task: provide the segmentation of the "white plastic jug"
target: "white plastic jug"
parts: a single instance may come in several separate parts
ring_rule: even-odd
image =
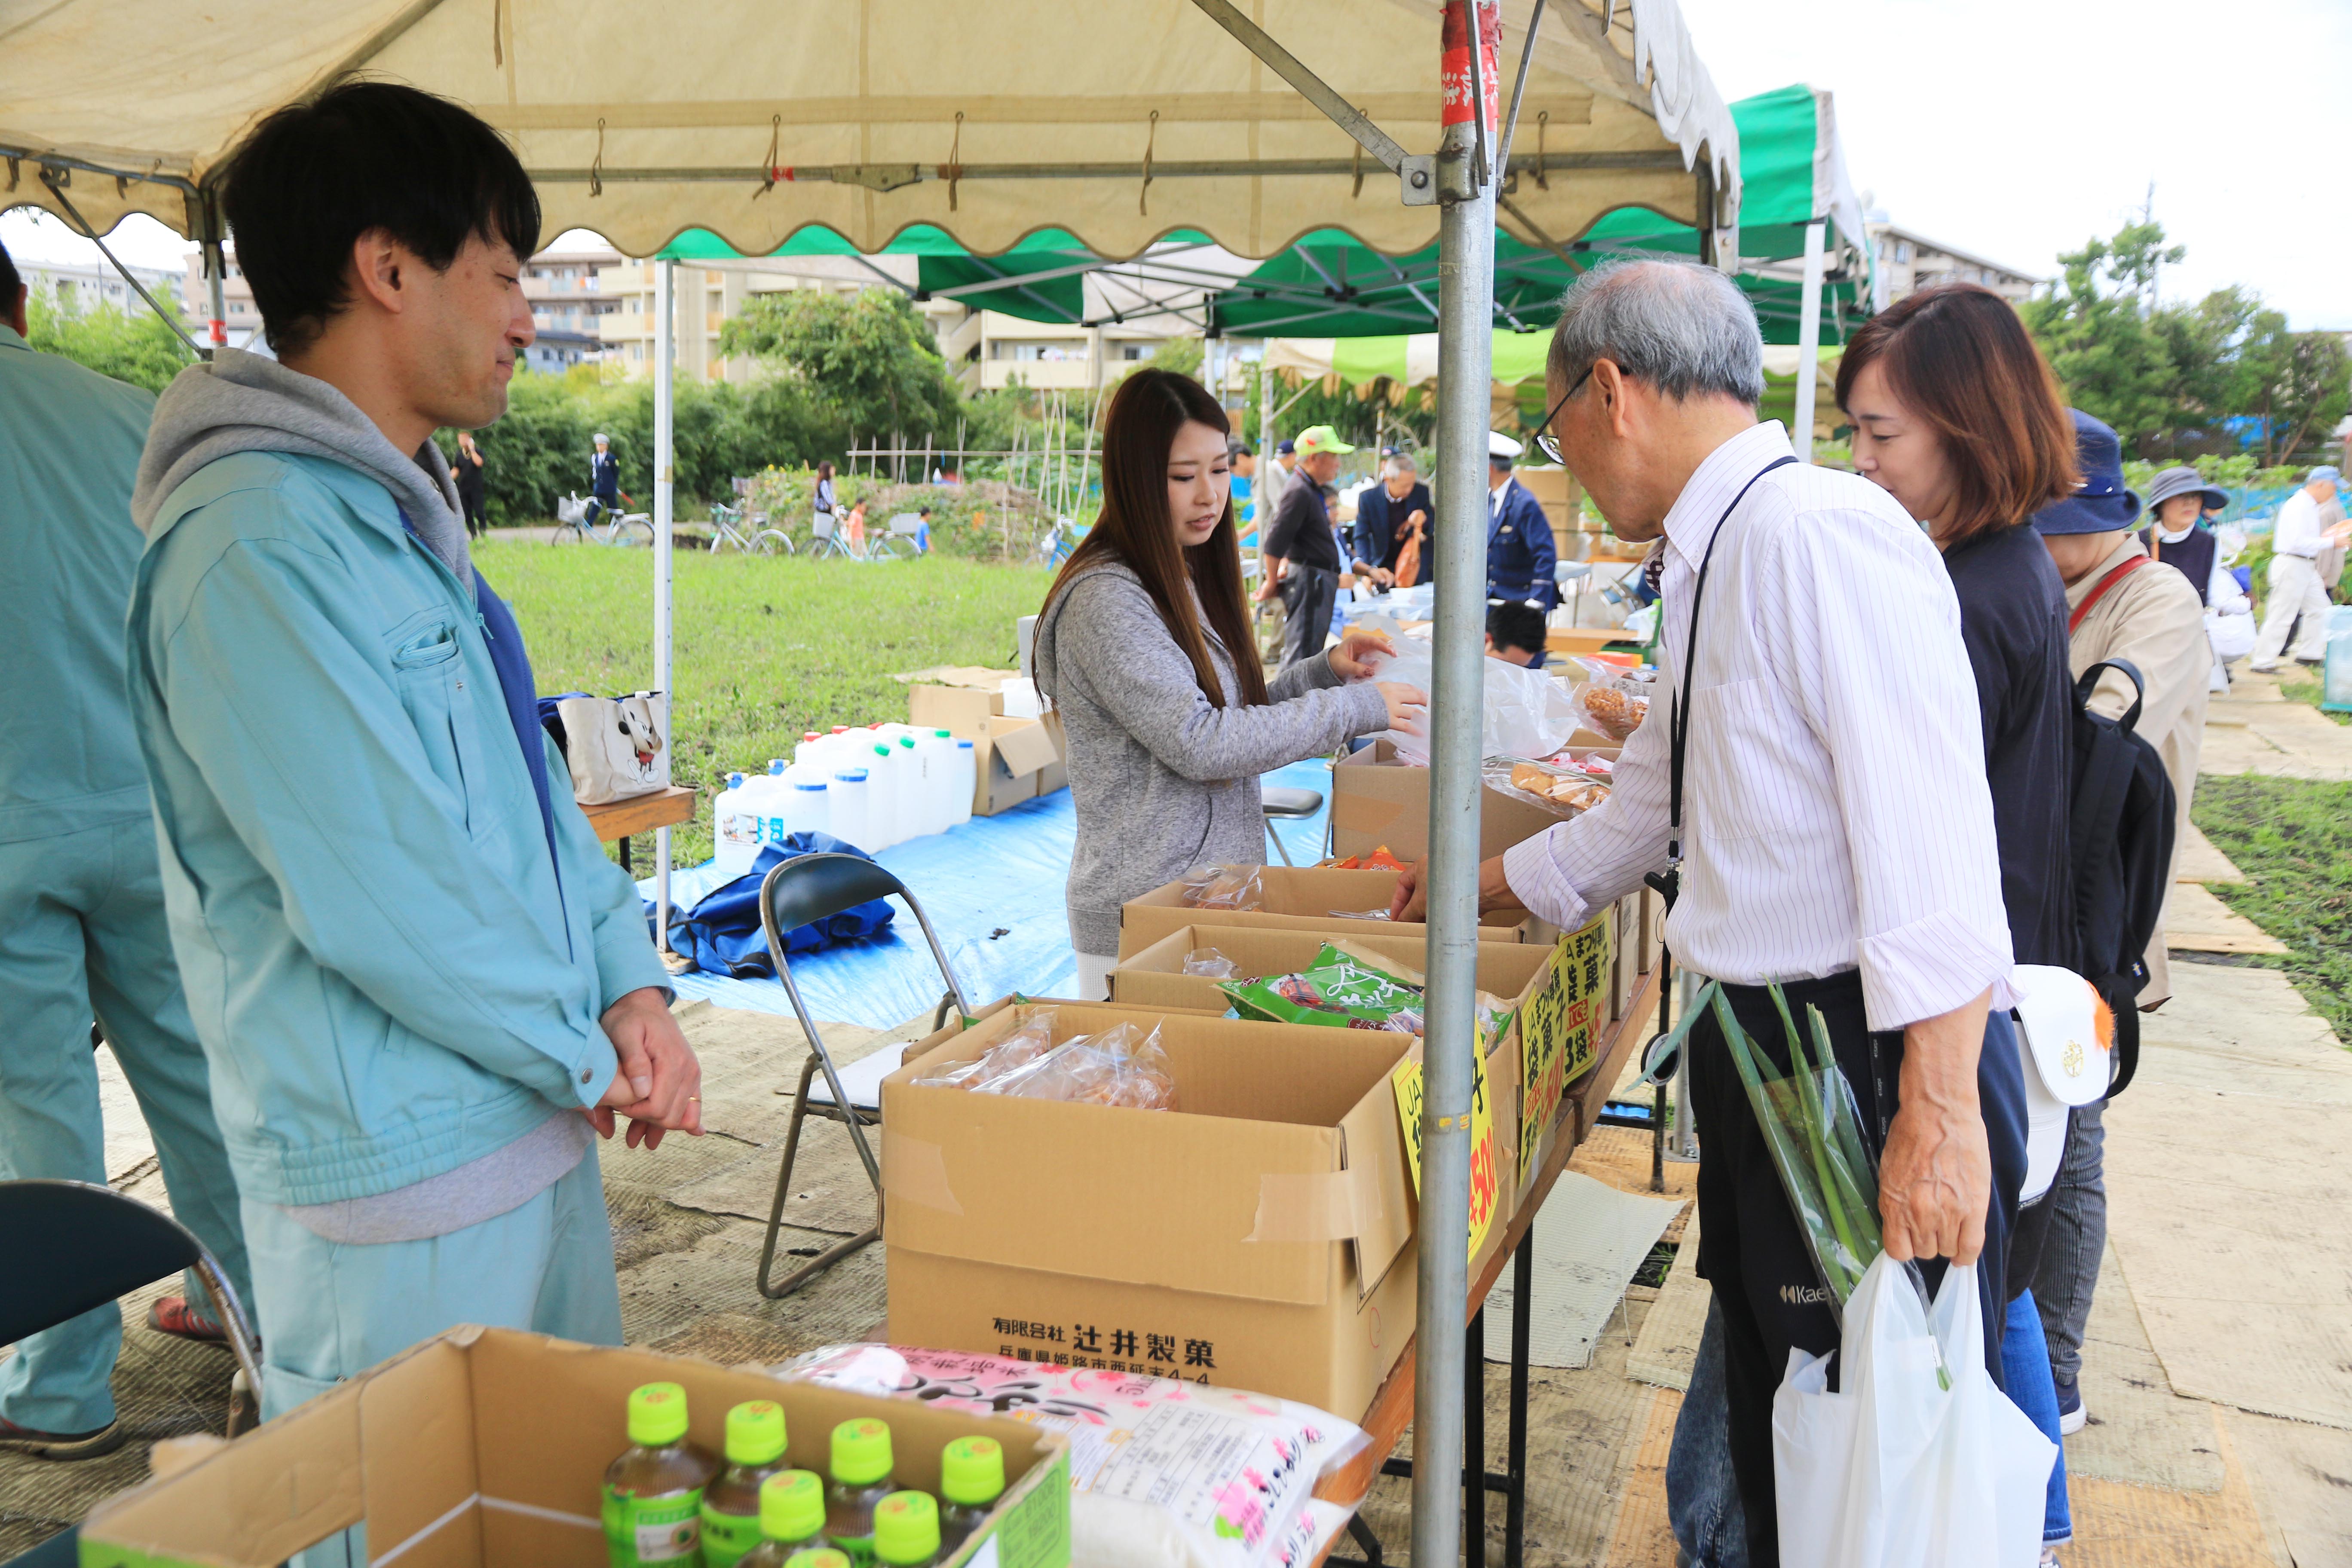
[[[898,776],[898,805],[902,836],[907,838],[927,836],[943,830],[944,824],[938,820],[933,801],[926,786],[923,755],[919,752],[917,735],[910,731],[898,735],[893,742],[893,757],[900,771]]]
[[[728,788],[720,793],[714,805],[715,862],[719,876],[729,880],[750,871],[761,847],[761,827],[756,803],[742,773],[730,773],[728,776]]]
[[[956,744],[950,731],[936,728],[917,736],[915,751],[920,763],[927,831],[933,833],[945,832],[954,823],[954,785],[958,773],[956,764]]]
[[[975,744],[971,740],[957,740],[955,743],[955,761],[951,767],[954,793],[950,826],[960,826],[969,822],[972,816],[977,783],[977,753]]]
[[[899,768],[891,747],[877,742],[868,747],[868,830],[874,842],[860,847],[875,853],[901,841],[905,837],[898,802]]]
[[[788,775],[782,813],[784,834],[831,832],[827,779],[814,768],[795,768]]]
[[[831,824],[827,830],[833,837],[847,844],[870,852],[872,835],[870,770],[860,768],[840,768],[834,773],[827,793]]]
[[[761,845],[781,844],[787,830],[782,824],[787,785],[785,776],[789,765],[783,758],[770,759],[766,774],[751,780],[747,786],[759,818]]]
[[[827,739],[815,731],[806,731],[794,748],[793,763],[795,766],[821,766],[827,761]]]

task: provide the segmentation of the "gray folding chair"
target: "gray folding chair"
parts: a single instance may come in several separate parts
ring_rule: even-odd
[[[756,1285],[768,1299],[778,1299],[880,1237],[883,1198],[877,1160],[864,1130],[880,1123],[879,1081],[887,1073],[873,1057],[854,1066],[846,1075],[836,1067],[797,988],[785,951],[788,932],[869,901],[893,896],[901,899],[917,920],[947,986],[934,1025],[941,1027],[950,1005],[967,1017],[971,1008],[950,969],[942,947],[920,904],[895,876],[875,862],[857,856],[832,853],[803,856],[776,865],[764,878],[761,891],[761,921],[770,955],[811,1048],[799,1078]],[[803,1121],[811,1115],[841,1122],[847,1131],[876,1194],[876,1223],[859,1234],[819,1251],[778,1284],[770,1279]],[[821,1068],[825,1081],[822,1091],[811,1093],[815,1075]]]
[[[1294,864],[1276,825],[1278,820],[1300,820],[1311,818],[1321,809],[1324,796],[1314,790],[1284,786],[1268,786],[1262,789],[1263,807],[1268,834],[1286,867]]]

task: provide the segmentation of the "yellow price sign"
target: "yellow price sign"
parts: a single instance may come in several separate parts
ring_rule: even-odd
[[[1483,1049],[1474,1049],[1474,1079],[1470,1126],[1472,1137],[1471,1171],[1466,1257],[1474,1261],[1491,1229],[1499,1205],[1499,1152]],[[1400,1064],[1391,1076],[1415,1195],[1420,1193],[1423,1133],[1424,1079],[1422,1060],[1416,1056]]]
[[[1606,910],[1579,930],[1563,935],[1556,945],[1532,996],[1522,1010],[1519,1022],[1521,1094],[1517,1178],[1522,1186],[1528,1181],[1544,1136],[1559,1111],[1566,1088],[1591,1065],[1600,1000],[1607,985],[1612,936]]]

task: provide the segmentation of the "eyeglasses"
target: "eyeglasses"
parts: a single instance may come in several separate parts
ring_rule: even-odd
[[[1592,374],[1594,366],[1590,365],[1547,414],[1535,439],[1539,450],[1553,463],[1565,466],[1565,460],[1553,430],[1555,421],[1569,401],[1572,399]]]

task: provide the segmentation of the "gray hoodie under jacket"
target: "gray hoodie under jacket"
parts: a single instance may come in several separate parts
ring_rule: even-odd
[[[1060,714],[1068,739],[1068,771],[1077,822],[1067,898],[1072,942],[1079,953],[1100,957],[1118,952],[1121,904],[1203,864],[1258,865],[1265,860],[1265,823],[1258,775],[1388,727],[1386,706],[1374,683],[1343,684],[1320,653],[1294,663],[1269,683],[1269,704],[1244,706],[1232,656],[1204,624],[1210,655],[1223,684],[1227,706],[1211,705],[1191,665],[1137,574],[1124,563],[1106,563],[1078,574],[1044,612],[1035,629],[1034,664],[1038,688]]]
[[[266,356],[223,348],[211,362],[185,368],[158,398],[132,495],[132,519],[143,533],[181,483],[215,460],[245,450],[295,453],[325,458],[362,473],[385,486],[420,541],[472,591],[473,574],[455,481],[441,450],[429,439],[415,454],[402,454],[343,393],[325,381],[301,374]]]

